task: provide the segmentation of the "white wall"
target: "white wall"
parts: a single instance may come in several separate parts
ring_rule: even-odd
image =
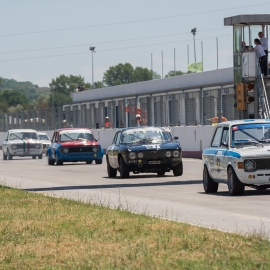
[[[215,127],[213,126],[180,126],[171,128],[173,136],[178,136],[182,147],[183,151],[201,151],[208,147]],[[115,134],[119,129],[99,129],[97,130],[93,130],[94,135],[97,140],[98,138],[100,145],[101,143],[102,148],[106,149],[111,143],[113,139]],[[0,145],[1,147],[6,133],[0,132]],[[53,134],[53,131],[45,131],[49,136],[51,138]]]

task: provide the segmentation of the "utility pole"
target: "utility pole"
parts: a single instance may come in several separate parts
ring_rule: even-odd
[[[93,58],[93,54],[95,51],[95,47],[91,46],[90,47],[89,49],[92,51],[92,86],[94,89],[94,69]]]

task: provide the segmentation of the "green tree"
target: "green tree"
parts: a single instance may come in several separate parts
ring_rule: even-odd
[[[7,109],[7,112],[10,113],[15,113],[20,112],[24,110],[24,107],[22,105],[18,104],[17,106],[12,106]]]
[[[29,102],[26,96],[23,94],[22,93],[10,90],[4,90],[0,92],[0,110],[3,112],[7,112],[9,107],[17,107],[15,106],[20,105],[23,107],[21,108],[27,109],[29,105]]]
[[[93,84],[94,88],[93,86],[92,89],[101,88],[102,88],[106,87],[102,81],[101,81],[94,82],[94,86]]]
[[[72,93],[76,90],[79,85],[84,85],[85,89],[89,89],[91,88],[91,84],[87,83],[84,82],[84,78],[80,76],[77,76],[71,75],[69,76],[61,75],[55,79],[54,78],[50,84],[51,92],[49,100],[49,104],[53,104],[54,107],[58,107],[72,102]]]
[[[122,64],[121,63],[115,66],[111,66],[104,74],[103,80],[106,85],[108,86],[112,86],[124,84],[127,84],[135,82],[147,81],[148,80],[160,78],[160,75],[146,68],[141,67],[137,67],[134,69],[130,63]]]
[[[134,69],[130,63],[122,64],[121,63],[117,65],[109,67],[109,71],[108,69],[104,74],[103,80],[106,85],[111,86],[119,85],[123,84],[127,84],[132,82],[132,75],[134,71]]]
[[[164,76],[166,77],[170,77],[182,75],[186,74],[195,73],[191,71],[183,72],[179,70],[180,71],[175,71],[175,73],[172,69],[171,71],[169,71],[167,75]]]

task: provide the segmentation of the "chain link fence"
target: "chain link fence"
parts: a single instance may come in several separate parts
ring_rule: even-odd
[[[237,113],[234,107],[235,100],[234,95],[234,88],[231,86],[213,89],[201,89],[184,91],[173,93],[163,93],[152,95],[114,100],[104,100],[79,104],[72,104],[57,108],[46,109],[40,110],[24,111],[13,113],[3,113],[0,120],[1,122],[0,128],[2,132],[13,129],[53,130],[64,127],[63,121],[65,120],[67,127],[85,127],[97,129],[104,128],[105,122],[105,117],[109,117],[112,128],[134,127],[137,126],[136,114],[141,114],[141,125],[150,126],[180,126],[209,125],[213,123],[213,118],[219,118],[220,121],[224,117],[228,120],[236,119]]]

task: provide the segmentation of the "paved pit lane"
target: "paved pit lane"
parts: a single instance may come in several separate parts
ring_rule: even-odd
[[[151,215],[218,229],[241,233],[262,233],[266,237],[270,237],[270,190],[258,191],[246,187],[245,196],[233,197],[229,196],[226,185],[220,184],[218,194],[204,194],[202,180],[202,161],[193,159],[183,159],[184,173],[181,177],[174,177],[172,173],[168,173],[163,177],[159,177],[155,174],[147,174],[131,175],[130,179],[112,178],[107,178],[105,157],[102,165],[79,163],[66,163],[62,166],[47,166],[47,159],[44,155],[42,160],[16,157],[12,160],[0,160],[0,183],[8,186],[46,194],[89,202],[98,203],[115,208],[119,207],[129,211]],[[3,154],[0,150],[0,158]]]

